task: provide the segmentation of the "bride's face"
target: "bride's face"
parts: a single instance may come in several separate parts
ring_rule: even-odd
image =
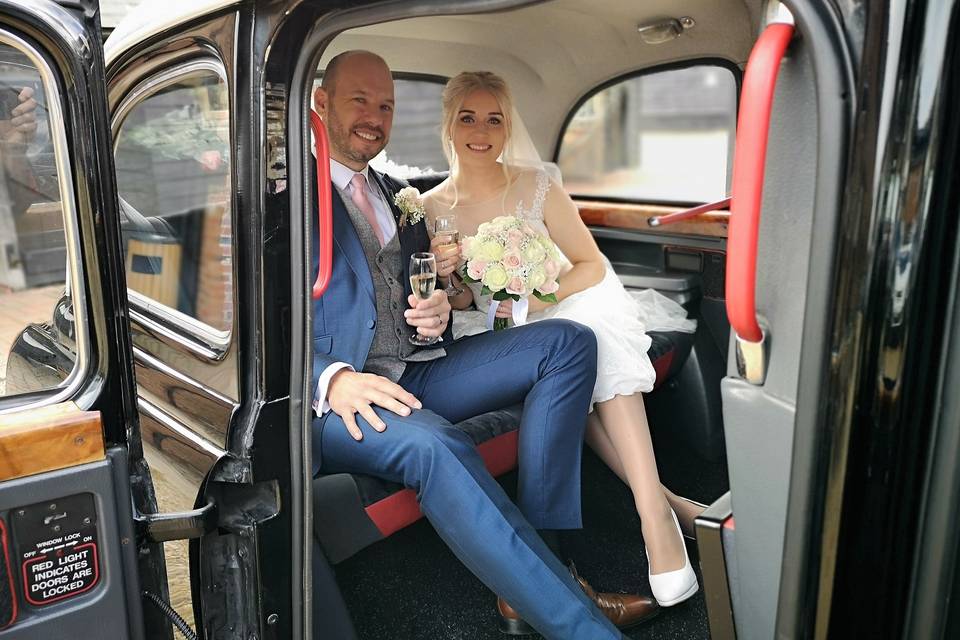
[[[454,148],[461,163],[467,165],[482,165],[496,162],[502,151],[506,140],[505,117],[495,96],[484,90],[478,90],[469,94],[464,100],[458,112],[453,126],[452,137]]]

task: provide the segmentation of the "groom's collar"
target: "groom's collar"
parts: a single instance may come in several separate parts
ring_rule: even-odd
[[[331,179],[335,186],[342,191],[346,190],[355,173],[362,173],[367,181],[368,185],[371,185],[370,170],[369,165],[365,166],[361,171],[355,171],[349,167],[332,158],[330,159]]]

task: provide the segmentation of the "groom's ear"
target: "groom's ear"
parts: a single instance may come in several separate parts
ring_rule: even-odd
[[[324,122],[326,118],[329,96],[326,90],[322,87],[317,87],[314,91],[313,97],[314,103],[314,108]]]

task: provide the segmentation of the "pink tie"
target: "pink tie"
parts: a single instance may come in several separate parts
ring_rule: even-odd
[[[385,244],[382,231],[379,226],[374,209],[367,196],[367,182],[365,176],[361,173],[356,173],[351,180],[351,197],[354,203],[364,216],[372,228],[382,248]]]

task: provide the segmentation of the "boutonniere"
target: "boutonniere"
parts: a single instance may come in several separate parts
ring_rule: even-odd
[[[423,219],[425,212],[420,193],[416,188],[408,186],[400,190],[394,197],[394,203],[400,211],[399,225],[400,227],[418,224]]]

